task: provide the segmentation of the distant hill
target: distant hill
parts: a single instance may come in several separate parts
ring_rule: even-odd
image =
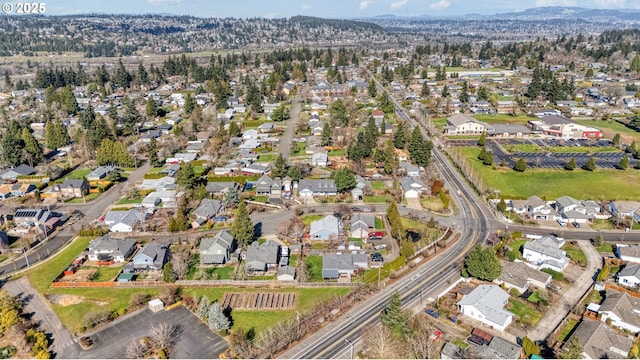
[[[545,20],[554,19],[573,20],[577,19],[590,20],[595,20],[600,21],[609,19],[614,20],[621,20],[640,21],[640,11],[636,10],[616,9],[593,9],[577,7],[569,7],[554,6],[550,7],[544,7],[532,8],[519,12],[504,13],[486,16],[483,17],[487,19],[508,20]],[[477,13],[472,16],[477,17]]]
[[[302,25],[315,27],[322,26],[330,26],[345,31],[356,30],[369,30],[385,32],[384,28],[375,24],[362,21],[335,19],[329,19],[307,16],[294,16],[289,21],[294,24],[298,23]]]

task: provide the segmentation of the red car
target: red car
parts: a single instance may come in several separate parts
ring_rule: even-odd
[[[385,235],[385,233],[383,232],[372,232],[368,234],[369,239],[375,240],[378,239],[382,239]]]
[[[443,334],[441,331],[437,330],[430,336],[430,340],[433,341],[435,341],[439,339]]]

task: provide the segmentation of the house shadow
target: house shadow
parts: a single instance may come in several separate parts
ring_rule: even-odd
[[[254,225],[254,238],[258,238],[262,236],[263,227],[262,222],[259,222]]]

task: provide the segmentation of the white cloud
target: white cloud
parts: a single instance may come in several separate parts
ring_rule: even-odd
[[[303,10],[306,10],[311,9],[311,6],[307,4],[303,4],[302,7]]]
[[[429,4],[429,8],[438,10],[439,9],[443,9],[447,8],[451,6],[451,1],[449,0],[441,0],[435,3],[431,3]]]
[[[390,7],[391,9],[396,10],[401,8],[405,6],[408,2],[408,0],[401,0],[399,1],[393,2]]]
[[[607,8],[617,7],[621,7],[625,6],[626,0],[594,0],[594,3],[596,7]]]
[[[372,0],[364,0],[360,2],[359,6],[359,10],[364,10],[370,5],[375,2]]]
[[[146,2],[152,5],[167,6],[177,5],[181,3],[181,0],[146,0]]]
[[[264,14],[263,17],[267,19],[272,19],[276,17],[277,15],[277,13],[266,13],[268,14]]]
[[[536,7],[561,6],[576,6],[576,0],[536,0]]]

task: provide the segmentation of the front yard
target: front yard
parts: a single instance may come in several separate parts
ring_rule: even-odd
[[[578,265],[583,267],[587,265],[587,261],[586,256],[583,251],[579,248],[577,244],[567,243],[563,248],[567,255],[571,260],[572,261]]]
[[[542,314],[536,310],[531,306],[521,301],[514,298],[510,298],[509,301],[510,306],[508,306],[508,310],[517,315],[520,323],[524,325],[535,326],[539,321],[542,317]]]

